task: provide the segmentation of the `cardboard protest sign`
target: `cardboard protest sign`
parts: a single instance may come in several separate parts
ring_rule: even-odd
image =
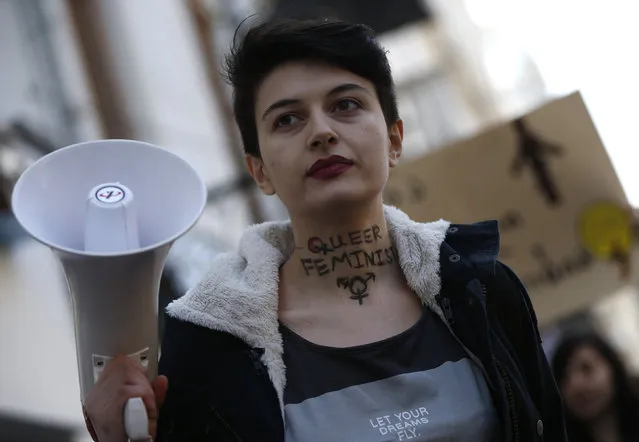
[[[549,103],[517,119],[489,130],[475,137],[438,150],[415,160],[404,163],[393,170],[385,194],[385,200],[407,212],[414,220],[427,221],[443,218],[458,223],[469,223],[490,219],[499,219],[501,234],[501,260],[513,268],[528,287],[541,324],[587,306],[597,299],[612,293],[637,280],[639,269],[633,256],[633,243],[626,197],[579,92]]]

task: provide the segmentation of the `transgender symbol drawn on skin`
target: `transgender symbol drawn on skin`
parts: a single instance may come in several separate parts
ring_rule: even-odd
[[[375,274],[370,272],[362,276],[344,277],[337,278],[337,286],[346,289],[350,290],[351,294],[350,299],[357,300],[361,306],[365,297],[369,296],[368,289],[368,283],[375,280]]]

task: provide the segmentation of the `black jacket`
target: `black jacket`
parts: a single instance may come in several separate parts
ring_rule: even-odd
[[[562,403],[542,348],[535,315],[528,294],[517,276],[498,260],[499,240],[497,222],[488,222],[470,225],[438,225],[431,236],[415,248],[415,237],[425,235],[420,224],[413,223],[393,212],[389,228],[399,249],[413,247],[410,253],[404,251],[403,267],[412,260],[428,260],[425,256],[434,252],[427,244],[438,244],[434,260],[438,262],[437,277],[430,273],[428,262],[423,267],[423,278],[430,280],[439,278],[440,284],[420,286],[419,275],[407,275],[407,281],[418,291],[436,290],[435,301],[430,307],[442,315],[453,333],[485,374],[501,423],[503,441],[540,442],[566,442]],[[275,337],[259,342],[260,328],[246,331],[242,323],[247,306],[240,306],[236,317],[225,316],[219,326],[209,317],[227,304],[206,305],[208,297],[197,298],[197,293],[184,295],[193,298],[186,309],[169,307],[159,369],[169,380],[168,394],[160,413],[158,442],[194,441],[221,442],[284,442],[284,424],[281,399],[282,381],[277,353],[281,342]],[[202,290],[218,290],[225,282],[210,276]],[[247,289],[259,291],[261,282],[241,281]],[[243,265],[245,270],[251,268],[251,262],[240,259],[233,264]],[[269,307],[257,302],[255,313]],[[264,236],[268,241],[278,243],[270,233]],[[442,229],[438,238],[436,229]]]

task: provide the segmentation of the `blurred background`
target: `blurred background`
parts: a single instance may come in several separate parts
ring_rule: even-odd
[[[275,198],[262,197],[245,172],[242,149],[230,109],[230,91],[219,75],[220,62],[238,24],[247,16],[333,16],[368,24],[377,31],[391,58],[405,130],[405,161],[421,158],[577,90],[581,94],[631,206],[639,206],[639,179],[636,142],[639,65],[634,61],[639,32],[634,21],[639,5],[627,0],[589,1],[565,0],[79,0],[0,0],[0,442],[33,440],[88,441],[81,412],[70,301],[59,268],[50,251],[25,235],[11,214],[10,197],[14,182],[31,163],[53,150],[82,141],[103,138],[130,138],[155,143],[180,155],[200,173],[209,188],[209,202],[200,223],[173,247],[162,281],[160,304],[166,305],[202,277],[212,256],[235,246],[244,228],[259,221],[287,218],[285,210]],[[617,289],[601,292],[595,301],[540,322],[548,352],[563,329],[595,325],[616,345],[634,372],[639,372],[639,299],[634,282]],[[579,288],[565,296],[579,296]]]

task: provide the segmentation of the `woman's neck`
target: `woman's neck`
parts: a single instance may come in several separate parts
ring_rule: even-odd
[[[372,210],[359,216],[339,217],[335,214],[329,221],[321,222],[292,220],[294,238],[296,247],[292,255],[282,268],[282,280],[288,286],[294,288],[295,296],[304,296],[305,293],[314,296],[320,293],[325,295],[351,299],[361,305],[365,302],[373,286],[401,275],[395,248],[389,234],[382,205],[376,210]]]
[[[590,425],[592,437],[595,442],[623,442],[620,431],[616,414],[612,410],[596,418]]]

